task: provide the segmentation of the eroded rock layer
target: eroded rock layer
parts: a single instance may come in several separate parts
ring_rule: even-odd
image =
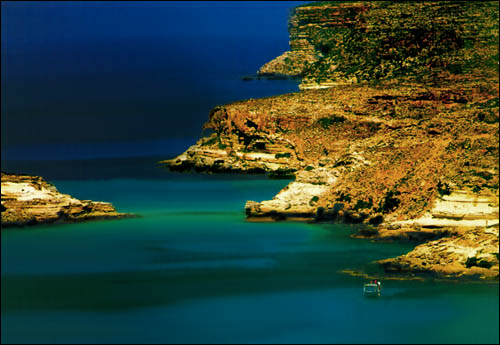
[[[400,79],[425,81],[431,83],[445,75],[466,73],[487,74],[498,67],[498,39],[499,7],[498,2],[490,1],[473,2],[427,1],[396,2],[392,1],[322,1],[298,6],[292,12],[289,23],[290,50],[261,67],[259,74],[301,75],[300,89],[321,88],[364,81]]]
[[[362,222],[378,227],[377,236],[394,239],[401,238],[403,232],[412,240],[436,239],[448,235],[447,228],[485,228],[498,223],[498,79],[476,81],[465,78],[450,81],[433,88],[418,84],[345,85],[321,90],[312,90],[255,100],[242,101],[217,107],[212,111],[205,127],[215,131],[212,135],[201,140],[178,157],[162,162],[172,169],[194,168],[201,171],[266,172],[276,174],[294,174],[296,179],[270,201],[248,201],[245,207],[248,217],[292,218],[296,217],[321,220],[336,219],[351,222]]]
[[[18,226],[51,223],[58,221],[79,221],[95,219],[121,218],[130,215],[116,212],[115,208],[109,203],[75,199],[69,195],[59,193],[55,187],[40,177],[36,176],[10,174],[2,173],[1,178],[1,203],[2,207],[1,216],[1,227]]]
[[[420,273],[452,278],[461,277],[489,279],[498,279],[499,273],[499,231],[498,226],[492,227],[476,227],[471,229],[463,228],[451,228],[446,237],[419,245],[409,253],[396,258],[387,259],[379,261],[386,271],[392,273]]]
[[[264,172],[281,175],[294,174],[295,179],[271,200],[246,202],[245,209],[249,218],[338,220],[368,224],[358,236],[381,240],[429,241],[403,257],[390,259],[381,263],[390,272],[432,273],[439,276],[458,277],[462,275],[498,278],[498,231],[491,230],[498,226],[499,185],[498,2],[319,2],[296,7],[289,22],[291,50],[262,67],[259,73],[291,74],[302,76],[301,92],[255,100],[240,101],[212,109],[206,127],[215,131],[176,158],[162,162],[172,169],[193,168],[208,171]],[[453,262],[455,268],[444,267]]]
[[[321,41],[327,33],[331,30],[341,29],[351,27],[354,23],[352,19],[358,11],[363,10],[365,5],[361,2],[347,2],[340,4],[329,4],[325,3],[320,5],[312,4],[304,6],[300,6],[293,9],[288,25],[290,50],[262,66],[257,73],[260,74],[278,74],[296,76],[300,76],[304,74],[311,65],[320,60],[323,56]]]

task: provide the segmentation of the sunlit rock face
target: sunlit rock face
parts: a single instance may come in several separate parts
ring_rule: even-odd
[[[129,215],[122,213],[118,213],[110,203],[76,199],[68,195],[59,193],[55,187],[40,177],[36,176],[10,174],[2,173],[1,178],[1,203],[2,207],[1,216],[1,227],[31,225],[49,223],[60,221],[78,221],[95,219],[118,218],[124,217]]]
[[[293,9],[288,25],[290,51],[285,52],[278,57],[267,63],[259,69],[258,74],[277,74],[295,76],[302,76],[310,66],[321,59],[326,51],[321,42],[328,37],[328,33],[334,30],[341,30],[351,27],[356,24],[353,20],[356,13],[364,9],[366,5],[361,2],[347,2],[338,4],[330,4],[326,3],[319,5],[311,4],[297,7]]]
[[[499,271],[499,234],[498,225],[490,228],[478,227],[470,229],[453,229],[449,235],[443,238],[421,244],[407,254],[398,257],[379,261],[383,268],[389,273],[417,273],[430,274],[434,276],[455,278],[459,277],[487,279],[498,279]]]
[[[204,127],[215,131],[178,156],[162,163],[174,170],[257,172],[295,178],[271,200],[246,202],[245,210],[249,219],[286,219],[333,220],[366,224],[372,228],[358,235],[374,239],[449,242],[452,248],[463,235],[473,249],[476,243],[472,238],[492,240],[499,235],[490,229],[498,225],[499,189],[498,35],[498,3],[469,3],[465,6],[444,2],[325,3],[298,6],[292,14],[289,25],[291,50],[262,68],[261,73],[302,75],[302,92],[236,102],[213,108]],[[410,265],[403,269],[392,269],[397,261],[383,265],[391,272],[431,272],[444,276],[459,276],[463,273],[447,274],[436,261],[426,270]],[[469,270],[474,260],[465,256],[469,251],[450,251],[449,260],[462,253],[462,268]],[[483,252],[490,258],[498,257],[498,247],[487,245]],[[479,276],[495,278],[495,262]],[[439,30],[446,34],[446,44],[434,38]],[[360,64],[338,65],[343,60],[356,59]],[[369,59],[354,48],[363,48],[370,52]],[[432,13],[440,14],[438,20],[430,19]],[[431,52],[436,49],[443,53],[438,56]],[[359,39],[343,42],[346,37]]]
[[[324,1],[302,5],[293,9],[289,21],[290,50],[262,66],[257,73],[302,76],[301,89],[324,88],[342,84],[346,84],[377,80],[388,80],[396,78],[431,81],[437,76],[461,73],[481,73],[481,69],[496,69],[495,56],[498,44],[498,2],[466,2],[461,3],[442,1],[398,2],[332,2]]]
[[[379,229],[371,237],[381,239],[423,241],[450,238],[459,229],[489,228],[498,223],[498,109],[495,105],[498,98],[498,86],[495,75],[488,80],[462,79],[461,83],[444,83],[437,88],[416,84],[345,85],[321,90],[308,90],[285,95],[236,102],[214,108],[205,127],[215,131],[178,156],[162,163],[174,170],[194,169],[209,172],[256,172],[295,177],[293,181],[271,200],[249,201],[244,207],[249,218],[336,220],[369,224]],[[483,272],[482,276],[495,276]]]

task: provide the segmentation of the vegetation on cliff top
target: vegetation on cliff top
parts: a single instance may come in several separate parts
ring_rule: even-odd
[[[316,83],[340,81],[360,82],[399,78],[435,83],[451,75],[472,74],[480,76],[490,73],[498,68],[498,56],[499,4],[495,1],[467,2],[440,1],[436,2],[329,2],[313,3],[308,6],[348,7],[349,11],[342,11],[344,25],[308,25],[306,31],[307,38],[321,58],[305,70],[304,77],[307,81]],[[325,16],[332,16],[330,12],[325,11]]]
[[[234,151],[266,153],[258,147],[276,147],[275,158],[288,160],[288,164],[298,170],[312,171],[319,166],[340,172],[330,194],[319,198],[316,205],[330,211],[341,201],[345,210],[358,219],[374,219],[382,215],[400,219],[416,218],[432,207],[435,198],[457,189],[498,194],[499,153],[498,122],[498,2],[329,2],[307,6],[297,7],[290,23],[291,39],[296,40],[294,47],[306,51],[310,48],[303,40],[311,42],[321,59],[306,69],[305,80],[315,78],[316,82],[349,80],[357,83],[338,85],[326,90],[309,90],[293,94],[237,102],[214,108],[205,127],[216,131],[219,141],[207,141],[203,144],[218,150],[222,142],[228,156],[234,156]]]
[[[330,169],[344,169],[331,194],[318,200],[317,206],[332,210],[337,202],[345,203],[345,210],[362,217],[375,217],[382,214],[404,219],[417,217],[431,208],[434,199],[459,188],[477,192],[498,193],[499,162],[498,112],[498,74],[479,80],[472,80],[463,76],[460,82],[443,82],[439,87],[420,84],[385,81],[375,85],[360,84],[346,85],[320,90],[308,90],[292,94],[237,102],[214,109],[206,126],[215,129],[223,139],[234,133],[248,138],[248,148],[255,141],[271,140],[279,136],[292,145],[294,154],[307,171],[320,164]],[[360,157],[365,161],[362,168],[354,168]]]
[[[416,219],[434,209],[436,200],[459,190],[488,200],[491,210],[498,206],[499,180],[499,125],[498,2],[442,2],[325,2],[297,7],[289,25],[292,51],[284,54],[261,68],[260,73],[267,71],[292,74],[300,70],[306,84],[329,83],[332,87],[265,98],[240,101],[214,108],[204,128],[214,129],[217,139],[205,139],[201,144],[206,151],[196,159],[196,151],[188,152],[185,159],[204,166],[215,158],[239,165],[258,166],[265,160],[280,160],[279,169],[293,169],[298,184],[288,186],[272,201],[247,204],[247,214],[267,214],[274,218],[292,214],[316,214],[316,219],[329,219],[340,216],[346,221],[365,222],[376,226],[385,221]],[[393,259],[381,264],[401,270],[410,262],[423,262],[410,269],[449,273],[451,264],[454,273],[473,272],[491,265],[488,275],[498,278],[498,233],[479,228],[447,239],[414,252],[414,258]],[[452,210],[439,215],[452,219],[466,217]],[[464,258],[464,248],[482,254],[469,259]],[[406,234],[407,238],[431,238],[428,233],[412,237],[411,232],[420,232],[418,228]],[[431,237],[451,236],[451,232],[440,230]],[[448,245],[451,250],[443,252],[442,244]],[[429,252],[431,261],[421,260]],[[498,212],[485,215],[498,218]],[[483,261],[486,254],[493,261]]]

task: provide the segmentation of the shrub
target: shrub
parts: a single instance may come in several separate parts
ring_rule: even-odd
[[[203,143],[202,146],[206,146],[215,144],[217,142],[217,138],[216,137],[212,137],[214,138],[211,138]]]
[[[275,154],[275,158],[288,158],[292,155],[288,152],[284,153],[279,153]]]
[[[313,206],[319,199],[319,197],[317,196],[313,196],[310,201],[309,204],[309,205]]]
[[[338,196],[336,200],[338,201],[342,201],[349,202],[351,201],[351,196],[348,194],[344,194],[342,191],[339,196]]]
[[[354,208],[356,211],[363,208],[372,208],[373,204],[372,198],[370,197],[368,201],[360,200],[359,199],[354,207]]]
[[[448,184],[446,183],[442,183],[440,180],[437,185],[437,190],[440,196],[449,195],[451,194],[451,190]]]
[[[465,264],[466,268],[469,268],[474,266],[479,267],[490,269],[493,265],[491,262],[485,260],[481,260],[476,257],[470,257],[466,260]]]
[[[317,120],[317,123],[325,129],[329,129],[330,126],[335,123],[342,123],[347,119],[345,118],[346,117],[333,115],[329,117],[324,117]]]
[[[399,191],[395,190],[390,190],[385,196],[380,205],[378,211],[384,213],[390,212],[397,208],[401,202],[400,199],[396,198],[396,196],[401,194]]]

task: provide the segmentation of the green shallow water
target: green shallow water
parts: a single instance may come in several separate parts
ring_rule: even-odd
[[[339,273],[342,269],[362,269],[376,274],[379,268],[370,261],[402,254],[411,249],[411,245],[373,243],[348,237],[356,227],[337,224],[312,224],[297,222],[255,223],[246,221],[243,209],[245,201],[269,199],[289,182],[248,176],[166,174],[165,179],[118,179],[77,181],[67,180],[52,181],[61,191],[82,199],[111,201],[119,211],[141,214],[139,218],[2,230],[2,343],[23,342],[62,343],[66,342],[185,343],[201,342],[278,343],[435,343],[498,343],[499,299],[498,285],[425,281],[385,281],[383,295],[377,299],[367,299],[362,296],[363,279]]]

